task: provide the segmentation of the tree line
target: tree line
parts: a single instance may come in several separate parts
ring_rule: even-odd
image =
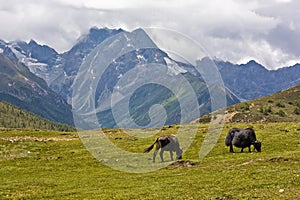
[[[56,123],[46,119],[44,119],[36,115],[31,113],[24,110],[22,110],[15,106],[13,106],[5,102],[0,102],[0,127],[9,128],[14,128],[35,129],[43,130],[64,131],[68,132],[72,131],[76,131],[77,130],[73,127],[69,125],[58,123]]]

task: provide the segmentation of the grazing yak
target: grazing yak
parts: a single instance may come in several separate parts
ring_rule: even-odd
[[[158,137],[157,138],[153,144],[149,147],[144,150],[144,153],[150,152],[153,148],[155,144],[156,146],[153,156],[153,162],[155,162],[156,155],[159,149],[161,149],[160,154],[160,155],[162,162],[164,162],[163,155],[164,151],[169,151],[170,153],[171,160],[173,160],[173,151],[176,152],[177,157],[175,158],[178,159],[182,159],[182,151],[180,148],[179,142],[176,136],[174,135],[166,135]]]
[[[256,139],[255,131],[251,128],[241,129],[237,128],[233,128],[229,130],[225,139],[225,144],[226,146],[230,146],[230,152],[234,152],[233,150],[233,146],[240,148],[242,148],[241,151],[242,153],[243,151],[243,149],[247,147],[249,148],[249,152],[251,152],[251,145],[253,145],[255,149],[259,152],[261,151],[261,142]]]

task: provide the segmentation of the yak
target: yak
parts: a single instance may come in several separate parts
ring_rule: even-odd
[[[251,145],[253,145],[255,150],[256,149],[259,153],[261,150],[261,142],[256,139],[256,135],[254,130],[251,128],[242,129],[238,128],[233,128],[229,130],[225,139],[225,144],[226,146],[230,146],[230,152],[234,152],[233,147],[234,146],[239,148],[243,148],[241,150],[242,153],[243,151],[243,149],[247,147],[249,148],[249,152],[251,152]]]
[[[155,144],[156,146],[153,156],[153,162],[155,162],[155,159],[159,149],[161,149],[160,152],[161,161],[164,162],[164,160],[163,155],[164,151],[169,151],[170,153],[171,160],[173,161],[173,151],[176,152],[177,157],[175,158],[178,159],[182,159],[182,149],[180,149],[180,147],[178,139],[175,135],[166,135],[158,137],[157,138],[153,144],[149,147],[144,150],[144,153],[150,152],[153,148]]]

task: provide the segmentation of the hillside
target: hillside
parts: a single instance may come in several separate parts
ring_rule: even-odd
[[[55,123],[49,120],[44,119],[36,115],[20,109],[16,107],[4,102],[0,102],[0,128],[11,128],[32,129],[44,130],[65,131],[73,131],[77,130],[75,128],[68,125],[57,123]]]
[[[272,95],[255,99],[237,104],[227,107],[226,112],[226,122],[232,123],[241,122],[249,123],[262,122],[300,122],[300,85],[299,85],[280,92],[276,93]],[[192,122],[193,123],[199,122],[204,123],[210,122],[210,115],[206,115]]]
[[[44,80],[31,73],[27,67],[19,62],[12,59],[6,56],[0,55],[0,100],[7,102],[20,108],[36,114],[44,118],[57,122],[73,125],[73,116],[71,110],[71,106],[67,104],[67,102],[49,88]]]

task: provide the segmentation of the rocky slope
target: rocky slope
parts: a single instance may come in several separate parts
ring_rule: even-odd
[[[0,100],[4,101],[23,109],[36,114],[44,118],[54,121],[68,124],[72,125],[73,123],[71,108],[63,98],[58,95],[49,88],[44,80],[38,77],[29,71],[27,67],[23,64],[6,56],[0,55]]]

